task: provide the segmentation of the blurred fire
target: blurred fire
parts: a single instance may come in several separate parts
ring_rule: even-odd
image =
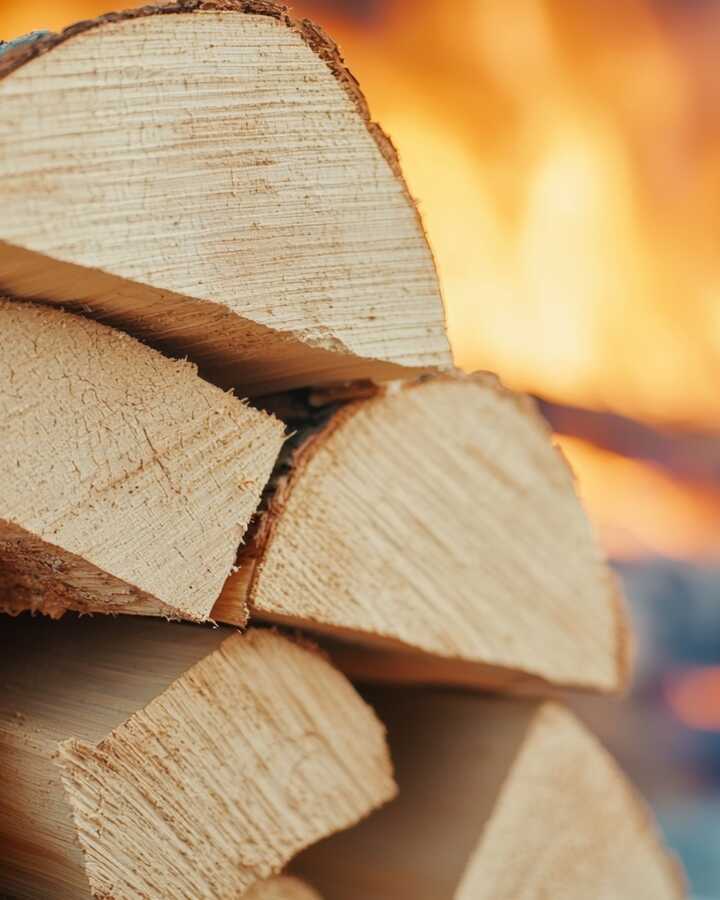
[[[714,387],[720,360],[720,276],[714,226],[719,217],[720,142],[709,140],[696,108],[699,78],[672,32],[642,2],[578,3],[574,0],[498,0],[408,3],[386,3],[372,28],[330,23],[370,99],[372,110],[396,141],[412,190],[419,198],[442,277],[453,344],[461,366],[493,368],[514,385],[569,403],[603,407],[656,421],[712,425],[720,420],[720,393]]]
[[[419,200],[441,274],[452,344],[461,367],[494,369],[510,384],[571,405],[612,409],[648,422],[716,431],[720,422],[720,394],[715,384],[720,365],[720,264],[716,238],[720,219],[720,71],[715,63],[720,15],[711,5],[631,0],[584,4],[573,0],[303,0],[294,5],[295,14],[312,16],[336,37],[368,97],[373,113],[396,142],[412,192]],[[701,491],[643,465],[570,441],[564,441],[591,509],[612,551],[626,554],[719,555],[720,487]],[[90,0],[6,0],[0,7],[0,32],[9,36],[39,27],[55,28],[113,7]]]
[[[590,511],[606,552],[617,559],[630,559],[656,555],[677,559],[720,560],[720,486],[702,486],[671,476],[657,468],[597,448],[591,444],[569,437],[556,437],[558,442],[577,476],[579,491],[585,505]]]

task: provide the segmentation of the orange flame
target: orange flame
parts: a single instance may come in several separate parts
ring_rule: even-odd
[[[577,476],[580,496],[591,515],[606,551],[615,558],[634,558],[657,555],[678,559],[696,558],[709,562],[720,558],[720,488],[701,487],[674,479],[654,467],[602,450],[582,441],[565,437],[556,437],[558,442]]]
[[[377,29],[350,28],[342,22],[333,23],[351,65],[366,90],[373,111],[397,143],[411,188],[420,202],[441,273],[453,346],[461,366],[493,368],[515,385],[575,404],[605,406],[654,421],[714,424],[720,417],[720,392],[715,391],[715,374],[720,368],[720,271],[711,223],[718,217],[715,190],[720,169],[717,142],[699,142],[693,109],[695,82],[685,59],[641,0],[620,5],[578,4],[572,0],[456,1],[450,4],[394,3]]]
[[[715,385],[720,366],[720,256],[716,244],[720,215],[720,73],[715,63],[720,16],[705,4],[674,23],[659,20],[647,0],[626,0],[621,4],[579,4],[574,0],[449,0],[377,0],[370,20],[355,21],[328,0],[301,0],[293,12],[320,20],[340,43],[369,100],[373,113],[396,142],[412,192],[418,198],[440,271],[452,344],[461,367],[495,369],[509,384],[576,405],[607,407],[651,422],[689,424],[715,430],[720,419],[720,394]],[[565,441],[592,513],[613,552],[717,556],[720,495],[684,486],[650,468]],[[53,28],[111,9],[115,5],[87,0],[6,0],[0,8],[0,32],[9,36],[36,28]]]

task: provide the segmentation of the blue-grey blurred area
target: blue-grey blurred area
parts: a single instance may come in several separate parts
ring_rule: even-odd
[[[34,31],[16,38],[4,41],[0,39],[0,54],[2,54],[31,44],[40,39],[47,36],[50,32],[43,30],[38,31]]]
[[[582,698],[574,701],[575,708],[592,725],[655,810],[668,843],[682,859],[696,900],[720,900],[720,568],[657,559],[615,565],[623,581],[636,633],[636,672],[634,684],[624,703],[600,698]]]

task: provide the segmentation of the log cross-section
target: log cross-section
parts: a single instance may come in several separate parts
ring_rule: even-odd
[[[492,376],[445,376],[389,386],[374,396],[345,405],[301,443],[291,460],[289,474],[275,477],[276,489],[249,545],[214,609],[213,617],[225,622],[245,621],[247,603],[256,617],[310,629],[357,645],[338,654],[338,662],[357,675],[393,680],[437,681],[524,688],[550,683],[612,691],[624,685],[628,669],[626,628],[619,590],[596,546],[587,518],[576,496],[571,473],[530,401],[504,390]]]
[[[57,616],[69,608],[101,612],[147,612],[192,619],[206,619],[236,558],[238,547],[268,479],[283,440],[282,423],[199,378],[192,363],[168,359],[125,334],[95,322],[54,308],[0,300],[0,608],[14,613],[26,608]]]
[[[686,896],[679,867],[664,849],[649,813],[608,754],[566,709],[553,703],[488,699],[475,695],[386,688],[368,692],[368,697],[386,723],[399,786],[399,798],[370,819],[311,848],[293,865],[327,896],[351,900],[537,900],[679,900]]]
[[[95,898],[173,900],[227,900],[284,867],[294,853],[336,830],[353,824],[395,793],[382,726],[346,680],[316,652],[267,631],[235,632],[126,617],[52,621],[23,616],[4,624],[8,646],[0,662],[3,690],[0,699],[0,894],[32,900]]]
[[[0,61],[0,291],[80,307],[175,354],[191,356],[217,383],[241,387],[244,395],[353,377],[400,378],[406,370],[450,365],[443,310],[433,261],[417,211],[403,180],[392,143],[370,119],[364,99],[333,43],[311,23],[293,21],[281,6],[262,0],[182,0],[91,20],[7,51]]]

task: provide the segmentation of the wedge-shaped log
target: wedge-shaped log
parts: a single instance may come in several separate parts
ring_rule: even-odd
[[[29,608],[57,616],[67,608],[105,612],[146,612],[205,620],[235,560],[237,549],[263,490],[283,440],[281,423],[197,377],[195,365],[170,359],[111,328],[53,308],[0,300],[0,608],[11,612]]]
[[[678,900],[685,895],[680,871],[661,845],[649,815],[607,753],[567,710],[552,703],[531,703],[397,688],[367,693],[388,726],[400,797],[356,828],[316,845],[299,858],[295,867],[327,896],[353,900],[520,900]]]
[[[263,0],[184,0],[88,21],[5,53],[0,59],[0,291],[82,307],[174,353],[188,354],[219,383],[240,386],[247,393],[353,377],[400,378],[404,367],[446,366],[451,362],[433,259],[390,141],[369,118],[365,101],[332,42],[308,21],[292,22],[282,7]]]
[[[281,479],[237,572],[229,580],[212,616],[222,621],[244,621],[248,601],[257,617],[305,627],[387,651],[370,655],[347,651],[349,663],[365,677],[524,686],[540,681],[613,691],[623,684],[627,669],[625,627],[616,585],[595,547],[588,521],[574,493],[572,475],[530,402],[504,390],[492,376],[440,376],[408,385],[394,384],[371,398],[346,405],[299,446],[288,477]]]
[[[395,793],[382,725],[349,684],[321,655],[265,630],[239,633],[130,617],[51,621],[23,616],[2,623],[8,649],[0,663],[3,689],[0,699],[0,757],[4,771],[0,787],[0,894],[29,898],[111,897],[115,900],[235,897],[257,880],[277,872],[300,848],[356,821]]]
[[[242,894],[243,900],[321,900],[320,896],[308,885],[296,878],[285,876],[280,876],[262,882],[258,882],[246,892]]]

